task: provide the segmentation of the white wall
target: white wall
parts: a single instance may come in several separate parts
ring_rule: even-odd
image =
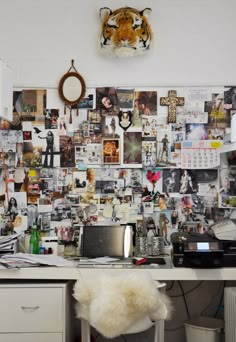
[[[75,59],[75,65],[80,73],[84,76],[88,86],[107,85],[152,85],[223,85],[236,84],[236,68],[234,68],[236,51],[235,36],[235,22],[236,0],[165,0],[98,0],[0,0],[0,57],[14,68],[14,84],[20,86],[56,87],[62,74],[69,69],[71,59]],[[115,9],[125,5],[141,9],[151,6],[152,12],[150,19],[155,36],[155,46],[152,53],[148,56],[129,59],[107,59],[99,54],[97,48],[97,40],[100,23],[99,12],[100,7],[108,7]]]
[[[69,69],[71,59],[75,59],[75,66],[84,78],[89,87],[110,85],[119,86],[126,85],[130,86],[217,85],[236,85],[236,77],[235,59],[236,53],[236,22],[235,18],[236,8],[236,0],[85,0],[0,0],[0,58],[8,63],[14,69],[14,87],[36,87],[51,88],[48,107],[52,106],[59,101],[56,90],[60,78]],[[141,10],[145,7],[152,7],[152,13],[150,19],[155,36],[155,44],[151,55],[129,59],[107,59],[99,54],[97,48],[97,42],[100,23],[99,14],[100,7],[108,7],[115,9],[127,5]],[[188,298],[191,308],[191,313],[199,313],[209,304],[209,315],[216,311],[218,300],[217,294],[213,293],[214,302],[209,297],[213,289],[218,287],[212,284],[206,284],[200,296],[194,292]],[[184,329],[177,329],[187,317],[181,296],[179,302],[175,302],[177,308],[173,321],[169,323],[168,328],[173,331],[167,333],[168,342],[184,342]],[[205,298],[201,303],[194,298]],[[143,341],[152,340],[144,335]]]

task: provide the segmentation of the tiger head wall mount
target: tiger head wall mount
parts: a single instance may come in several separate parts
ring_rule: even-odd
[[[152,10],[150,8],[146,8],[141,11],[130,7],[123,7],[112,11],[109,7],[104,7],[100,9],[101,26],[100,37],[100,51],[104,54],[109,56],[124,57],[129,57],[137,55],[142,55],[150,51],[152,45],[153,37],[151,26],[148,20],[148,18]]]

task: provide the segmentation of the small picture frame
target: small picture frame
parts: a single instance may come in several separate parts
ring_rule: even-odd
[[[103,164],[120,164],[120,140],[118,139],[103,139],[102,142],[102,156]]]

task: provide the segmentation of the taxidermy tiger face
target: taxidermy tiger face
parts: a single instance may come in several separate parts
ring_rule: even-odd
[[[126,7],[120,8],[112,12],[112,10],[106,7],[100,9],[100,15],[102,22],[100,37],[100,47],[102,52],[108,55],[113,55],[121,57],[140,55],[150,50],[152,39],[152,32],[151,27],[147,19],[151,12],[151,8],[145,8],[142,12],[130,7]]]

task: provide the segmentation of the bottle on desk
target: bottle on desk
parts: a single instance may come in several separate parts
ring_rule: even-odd
[[[39,245],[40,239],[38,229],[36,224],[34,223],[32,227],[32,230],[30,238],[30,253],[33,254],[39,254]]]

